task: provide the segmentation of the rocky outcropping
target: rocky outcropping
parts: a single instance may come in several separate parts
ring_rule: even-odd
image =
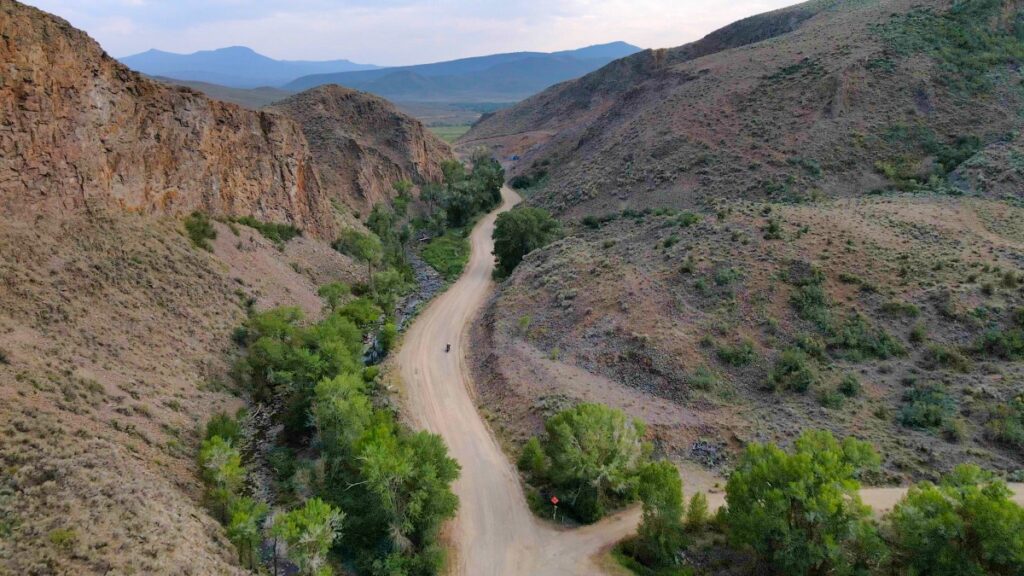
[[[441,162],[453,157],[449,147],[425,128],[422,123],[400,112],[390,103],[376,96],[333,85],[326,85],[304,92],[274,105],[271,109],[292,118],[301,125],[313,154],[323,189],[329,196],[366,215],[375,203],[392,200],[395,195],[394,184],[402,179],[418,184],[441,181]]]
[[[0,214],[78,212],[111,207],[134,211],[175,215],[198,209],[220,215],[251,215],[263,220],[290,223],[317,237],[334,237],[336,223],[331,206],[316,177],[308,144],[299,125],[271,111],[254,112],[210,99],[189,89],[171,87],[143,78],[107,56],[96,42],[63,20],[12,0],[0,1]]]

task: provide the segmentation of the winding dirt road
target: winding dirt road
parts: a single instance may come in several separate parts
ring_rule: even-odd
[[[590,526],[572,530],[557,530],[537,519],[528,508],[517,474],[478,412],[470,393],[473,389],[465,356],[468,327],[492,290],[491,274],[494,268],[492,234],[497,214],[513,207],[521,199],[510,188],[504,188],[502,206],[479,222],[471,234],[472,255],[463,276],[445,293],[428,306],[407,333],[397,361],[405,389],[407,414],[418,427],[441,435],[462,467],[462,474],[454,489],[460,499],[460,510],[450,533],[453,544],[452,573],[457,576],[578,576],[600,574],[599,556],[612,544],[635,532],[641,513],[635,508]],[[891,508],[906,490],[899,488],[867,488],[861,494],[864,501],[879,511]],[[708,494],[712,509],[722,505],[724,496],[720,492]],[[688,482],[697,479],[684,473],[684,484],[702,490],[708,482]],[[1017,500],[1024,503],[1024,487],[1016,485]],[[453,352],[445,354],[445,344],[451,343]]]
[[[406,393],[408,414],[416,425],[443,436],[453,456],[462,464],[462,475],[454,488],[460,499],[460,511],[450,533],[454,544],[453,573],[460,576],[531,576],[592,575],[599,572],[595,556],[604,548],[633,532],[640,515],[635,511],[624,513],[598,524],[573,531],[558,531],[536,519],[529,509],[516,473],[478,412],[470,393],[472,386],[464,355],[468,327],[492,290],[493,261],[491,236],[497,214],[514,206],[521,199],[510,188],[504,188],[502,207],[485,217],[473,230],[471,257],[463,277],[423,312],[407,333],[397,359]],[[452,353],[444,353],[446,343],[452,344]]]

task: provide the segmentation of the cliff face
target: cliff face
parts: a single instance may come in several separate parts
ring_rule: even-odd
[[[192,90],[169,87],[146,79],[109,58],[93,40],[64,21],[13,0],[0,0],[0,171],[0,213],[73,213],[103,207],[172,215],[199,209],[221,215],[251,215],[264,220],[290,223],[324,239],[334,235],[334,216],[316,177],[307,143],[298,125],[271,112],[253,112],[209,99]]]
[[[391,200],[395,195],[394,184],[401,180],[408,180],[416,184],[441,181],[441,162],[453,157],[449,147],[425,128],[420,122],[398,111],[391,103],[375,96],[334,85],[327,85],[307,91],[276,104],[271,109],[293,119],[300,124],[312,151],[322,187],[327,195],[364,214],[376,203]]]

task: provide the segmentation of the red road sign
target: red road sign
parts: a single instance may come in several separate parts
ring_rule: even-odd
[[[557,496],[552,496],[550,500],[553,505],[557,506],[558,502],[559,504],[559,498],[558,500]]]

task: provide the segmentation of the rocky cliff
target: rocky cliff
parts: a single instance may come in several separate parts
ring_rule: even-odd
[[[166,86],[137,75],[106,55],[95,41],[63,20],[11,0],[0,0],[0,163],[0,213],[72,213],[110,207],[157,214],[179,214],[198,209],[222,215],[252,215],[263,220],[291,223],[318,237],[333,237],[335,225],[330,205],[317,180],[306,140],[298,125],[270,111],[254,112],[212,100],[192,90]]]
[[[271,109],[292,118],[301,125],[313,153],[323,189],[333,199],[339,200],[357,212],[367,213],[374,204],[392,199],[395,195],[394,184],[401,180],[408,180],[416,184],[441,181],[441,162],[452,157],[450,148],[415,119],[400,112],[390,103],[376,96],[333,85],[326,85],[304,92],[274,105]]]

